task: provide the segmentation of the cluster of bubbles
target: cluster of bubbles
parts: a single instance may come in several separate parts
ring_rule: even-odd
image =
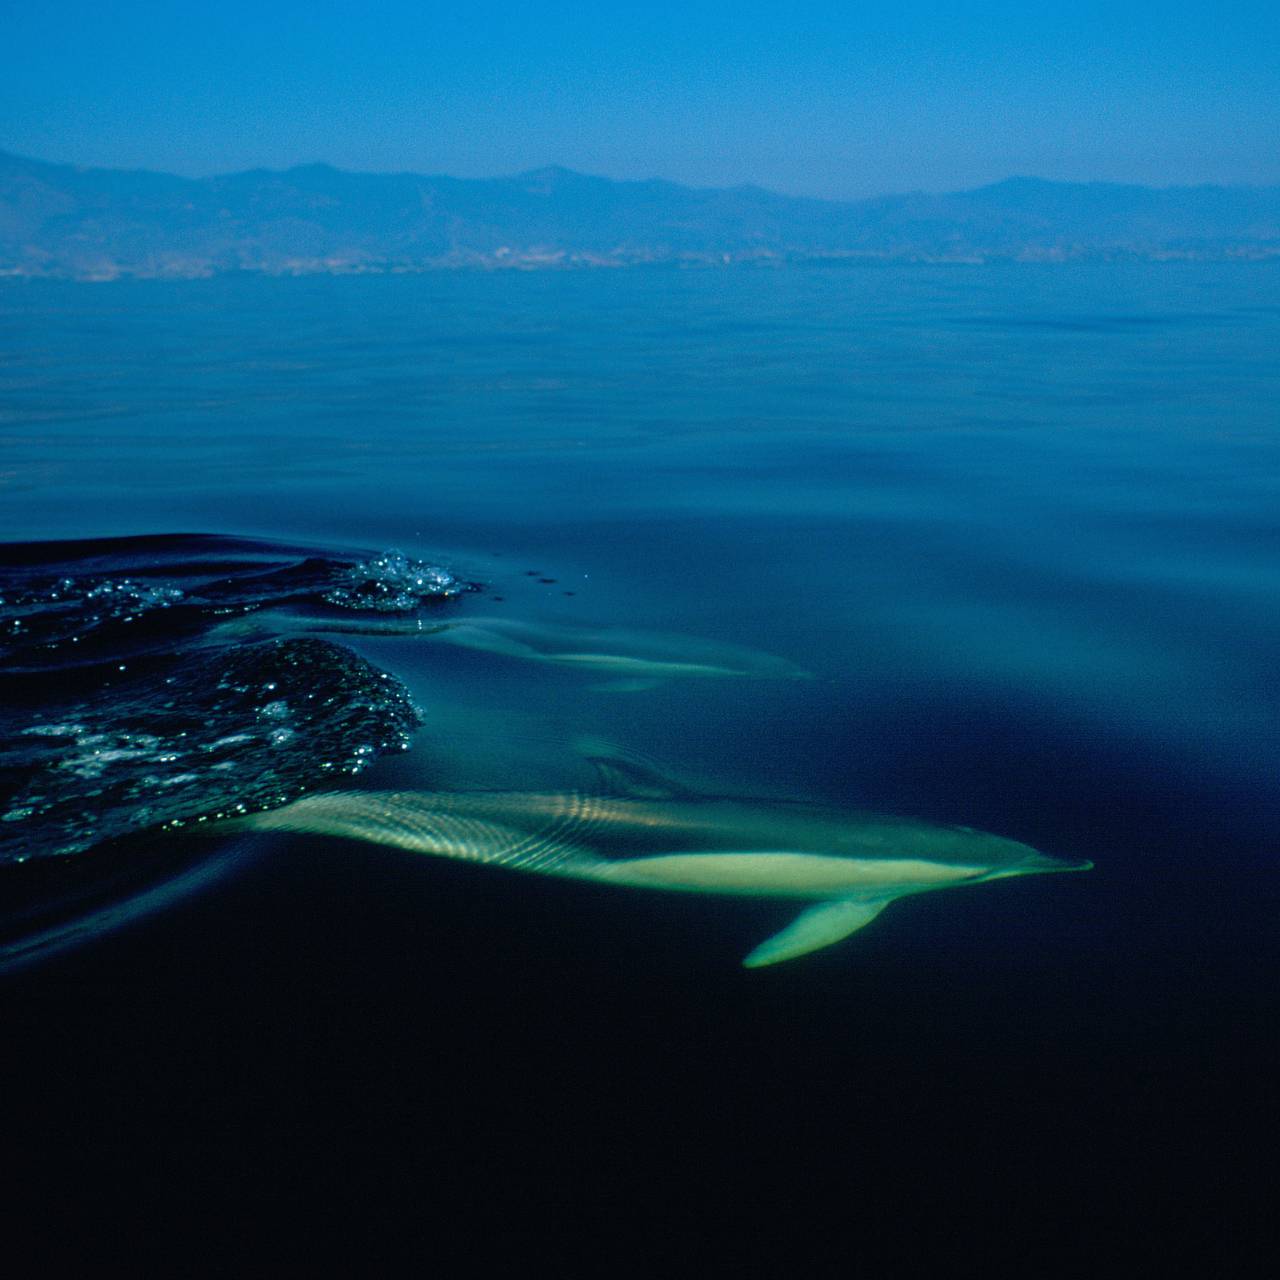
[[[310,621],[321,632],[340,612],[413,615],[475,588],[446,569],[393,550],[365,557],[234,539],[178,536],[56,544],[14,544],[0,563],[0,864],[75,852],[146,830],[203,822],[287,803],[303,791],[361,771],[383,753],[405,749],[419,720],[403,685],[346,646],[316,638],[272,639],[272,614],[280,614],[291,632]],[[240,625],[250,615],[263,625]]]
[[[446,569],[424,563],[396,551],[389,551],[347,569],[340,581],[322,594],[325,603],[348,609],[389,613],[409,612],[433,601],[451,598],[471,589],[471,584],[460,581]]]
[[[357,774],[384,752],[406,749],[419,717],[404,686],[348,649],[316,638],[270,641],[184,657],[58,706],[34,711],[22,727],[0,732],[0,770],[22,780],[0,810],[0,862],[79,852],[101,842],[151,827],[209,821],[284,804],[330,776]]]
[[[72,611],[83,616],[83,625],[94,626],[106,620],[128,622],[151,610],[168,608],[182,601],[186,594],[178,587],[130,579],[80,580],[63,577],[33,589],[11,588],[0,595],[0,638],[20,639],[30,631],[33,615],[38,615],[41,622],[47,623],[50,613],[66,616]]]

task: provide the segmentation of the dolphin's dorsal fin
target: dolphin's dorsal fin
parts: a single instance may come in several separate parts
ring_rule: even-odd
[[[789,925],[754,948],[743,960],[744,967],[753,968],[771,965],[821,949],[841,940],[866,925],[877,916],[892,899],[885,899],[869,902],[847,899],[824,901],[807,909]]]
[[[687,798],[694,794],[691,790],[663,774],[655,767],[631,758],[622,757],[595,743],[581,744],[581,753],[594,769],[602,794],[622,798],[661,800]]]
[[[434,631],[442,640],[458,646],[505,656],[531,660],[545,660],[545,656],[536,649],[514,637],[485,626],[481,620],[463,620],[443,624]]]

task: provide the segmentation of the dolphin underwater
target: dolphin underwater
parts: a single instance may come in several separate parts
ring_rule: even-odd
[[[608,673],[630,678],[635,684],[607,686],[615,689],[647,687],[640,682],[655,682],[670,678],[734,678],[805,679],[811,674],[785,659],[742,646],[681,635],[620,628],[584,628],[547,624],[534,624],[494,618],[468,618],[445,624],[435,636],[443,642],[509,657],[574,668],[590,673]]]
[[[811,673],[784,658],[740,645],[678,634],[614,627],[596,628],[485,617],[466,617],[442,622],[416,618],[317,616],[285,610],[277,610],[224,623],[219,634],[234,639],[299,631],[325,634],[410,635],[502,657],[562,667],[607,679],[596,690],[608,692],[635,692],[650,689],[670,679],[810,679]]]
[[[753,949],[742,961],[749,969],[774,964],[832,945],[866,925],[896,899],[925,891],[1021,875],[1090,869],[1092,862],[1056,859],[1018,842],[965,827],[940,825],[890,816],[850,814],[798,802],[736,799],[693,793],[629,762],[597,758],[593,761],[604,783],[601,792],[334,792],[309,795],[284,807],[230,820],[237,829],[315,834],[365,840],[421,853],[625,887],[798,901],[808,905],[789,925]]]

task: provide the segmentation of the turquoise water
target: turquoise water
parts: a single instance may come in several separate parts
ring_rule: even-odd
[[[426,720],[410,751],[371,768],[366,785],[523,788],[581,785],[580,740],[606,741],[712,793],[789,798],[969,825],[1097,866],[1087,875],[1016,880],[902,901],[845,944],[770,971],[743,973],[738,959],[783,919],[768,905],[620,894],[427,862],[376,847],[279,840],[239,872],[136,926],[8,981],[30,1079],[74,1058],[43,1106],[91,1138],[56,1148],[62,1159],[119,1174],[111,1138],[125,1124],[163,1166],[196,1149],[207,1171],[231,1168],[246,1142],[269,1182],[307,1162],[322,1186],[355,1164],[364,1195],[445,1193],[443,1182],[509,1166],[533,1201],[570,1191],[589,1215],[606,1212],[596,1185],[637,1177],[659,1201],[706,1194],[729,1215],[752,1203],[725,1190],[741,1176],[795,1207],[824,1193],[883,1207],[934,1196],[967,1213],[1026,1193],[1045,1225],[1065,1202],[1100,1220],[1121,1183],[1142,1185],[1149,1222],[1173,1223],[1196,1168],[1231,1166],[1274,1118],[1277,776],[1280,772],[1280,278],[1272,266],[1126,265],[604,272],[8,286],[0,291],[0,538],[11,541],[186,531],[403,552],[486,584],[456,614],[637,643],[636,630],[768,653],[814,677],[620,682],[410,635],[347,637],[360,654],[407,683]]]

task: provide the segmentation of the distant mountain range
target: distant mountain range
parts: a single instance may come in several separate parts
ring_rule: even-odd
[[[659,180],[619,182],[552,167],[498,179],[472,180],[410,174],[358,174],[319,165],[191,179],[154,172],[84,168],[46,163],[0,153],[0,275],[92,279],[207,276],[231,272],[286,274],[416,271],[443,268],[536,268],[657,264],[697,265],[828,260],[981,261],[1061,261],[1085,258],[1212,259],[1280,257],[1280,188],[1198,186],[1162,189],[1102,183],[1073,184],[1022,177],[951,195],[908,194],[845,202],[789,197],[754,187],[697,189]]]

